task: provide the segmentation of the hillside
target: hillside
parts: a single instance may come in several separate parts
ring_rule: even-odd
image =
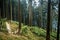
[[[20,35],[14,34],[8,34],[6,28],[5,23],[3,23],[3,30],[1,30],[0,35],[0,40],[45,40],[46,38],[46,30],[43,29],[36,26],[28,27],[30,26],[24,25],[22,24],[21,32]],[[18,26],[18,22],[14,21],[12,21],[11,24],[11,28],[12,32],[15,32],[17,30]],[[55,40],[56,36],[56,32],[53,31],[51,34],[51,40]]]

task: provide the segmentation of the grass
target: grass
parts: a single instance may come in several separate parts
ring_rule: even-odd
[[[46,38],[46,30],[43,29],[36,26],[28,27],[30,26],[24,25],[22,24],[21,30],[21,34],[19,35],[9,34],[5,31],[7,30],[5,30],[1,32],[0,33],[0,40],[45,40]],[[16,31],[18,27],[18,22],[14,21],[13,22],[12,20],[11,25],[12,32]],[[55,40],[56,38],[56,32],[52,32],[51,35],[51,40]],[[4,25],[3,23],[3,28],[6,29],[5,23]],[[6,32],[6,33],[5,34],[5,32]]]

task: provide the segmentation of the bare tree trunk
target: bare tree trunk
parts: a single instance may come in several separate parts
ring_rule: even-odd
[[[12,20],[14,20],[14,15],[13,17],[14,13],[14,0],[12,0]]]
[[[42,9],[43,5],[42,7],[43,0],[39,0],[39,1],[41,5],[39,5],[39,17],[38,18],[39,22],[39,26],[42,27]]]
[[[48,0],[48,8],[47,19],[47,31],[46,36],[46,40],[50,40],[50,12],[51,4],[51,0]]]
[[[21,28],[21,15],[20,4],[20,0],[18,0],[18,16],[19,22],[18,33],[19,35]]]
[[[39,12],[39,18],[38,16],[39,20],[39,26],[42,27],[42,6],[38,9],[40,9]]]
[[[8,20],[8,4],[6,0],[6,17]]]
[[[32,26],[32,0],[29,0],[29,26]]]
[[[5,9],[4,0],[3,1],[3,18],[5,18]]]
[[[10,15],[10,0],[8,0],[8,20],[11,20]]]
[[[57,39],[55,40],[59,40],[59,36],[60,30],[59,32],[60,28],[60,0],[59,0],[58,11],[58,21],[57,32]]]
[[[53,7],[51,5],[51,10],[50,21],[50,27],[52,33],[52,28],[53,16]]]
[[[1,17],[1,7],[0,9],[0,19]]]
[[[6,19],[7,17],[7,2],[6,5],[6,10],[5,8],[6,15]]]
[[[2,27],[1,24],[1,7],[0,9],[0,31]]]
[[[11,16],[11,22],[12,20],[12,2],[11,4],[12,0],[10,0],[10,15],[11,13],[10,18]]]

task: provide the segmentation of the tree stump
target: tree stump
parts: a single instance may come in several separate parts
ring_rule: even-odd
[[[7,22],[6,21],[6,25],[8,33],[12,33],[11,32],[10,24]]]

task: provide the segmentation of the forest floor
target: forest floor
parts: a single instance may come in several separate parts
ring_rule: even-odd
[[[21,31],[20,35],[14,34],[8,34],[7,32],[5,23],[3,23],[3,30],[1,30],[0,35],[0,40],[45,40],[46,38],[46,30],[43,29],[36,26],[28,27],[30,26],[24,25],[22,23]],[[11,29],[13,33],[14,32],[17,30],[18,26],[18,22],[14,21],[12,21],[10,25],[11,25]],[[56,32],[54,31],[52,32],[51,33],[51,40],[55,40],[56,36]]]

